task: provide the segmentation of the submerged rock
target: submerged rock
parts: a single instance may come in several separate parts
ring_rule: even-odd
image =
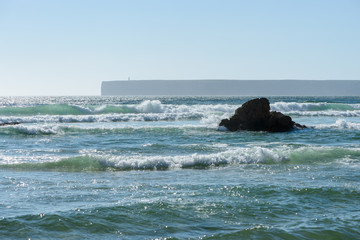
[[[18,122],[12,122],[8,123],[0,123],[0,126],[4,126],[13,125],[17,125],[21,123]]]
[[[274,111],[270,111],[270,104],[268,99],[264,98],[258,98],[249,101],[245,103],[239,108],[235,110],[235,114],[229,119],[224,119],[220,122],[219,126],[223,126],[232,131],[242,130],[255,131],[282,132],[290,131],[295,128],[305,128],[305,126],[296,123],[292,121],[291,117],[285,115],[279,112]]]

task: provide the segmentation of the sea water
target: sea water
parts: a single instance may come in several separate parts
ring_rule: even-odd
[[[221,119],[233,116],[234,110],[253,97],[1,97],[0,102],[0,123],[19,123],[21,124],[0,126],[0,239],[355,239],[360,239],[360,97],[270,97],[271,109],[290,115],[296,123],[308,125],[306,129],[282,133],[254,132],[244,131],[230,132],[217,128]]]

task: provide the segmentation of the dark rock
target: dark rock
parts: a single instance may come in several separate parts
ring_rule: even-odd
[[[275,132],[284,132],[293,129],[294,123],[291,118],[291,117],[285,115],[279,112],[274,111],[270,113],[270,116],[266,124],[266,131]]]
[[[0,123],[0,126],[4,126],[13,125],[17,125],[21,123],[18,122],[12,122],[8,123]]]
[[[308,126],[299,124],[295,122],[294,123],[294,128],[302,129],[307,128],[308,128]]]
[[[256,131],[283,132],[292,130],[294,127],[301,128],[305,128],[305,126],[296,123],[292,121],[291,117],[285,115],[279,112],[273,111],[270,112],[270,104],[268,99],[264,98],[258,98],[249,101],[243,104],[240,108],[236,109],[235,114],[229,119],[224,119],[220,122],[219,126],[225,126],[228,130],[233,131],[241,130]]]

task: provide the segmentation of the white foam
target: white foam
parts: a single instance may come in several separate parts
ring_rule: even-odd
[[[48,125],[37,126],[35,125],[17,125],[12,127],[12,128],[16,129],[21,133],[22,133],[30,135],[34,135],[51,134],[57,134],[62,132],[58,126]]]
[[[320,124],[315,126],[315,128],[320,129],[328,129],[328,128],[343,129],[360,130],[360,123],[358,123],[350,122],[344,119],[337,119],[335,123],[331,124]]]
[[[307,103],[289,102],[277,102],[270,104],[271,110],[276,111],[284,112],[301,111],[305,111],[309,110],[310,107],[325,107],[326,105],[326,103]]]
[[[111,105],[108,110],[106,108],[110,105],[103,105],[98,107],[93,110],[85,107],[75,107],[84,114],[72,115],[48,115],[16,116],[0,116],[0,122],[38,123],[49,123],[64,122],[68,123],[75,122],[117,122],[140,121],[170,121],[192,119],[201,119],[201,123],[215,129],[222,118],[229,118],[240,105],[219,104],[213,105],[209,104],[205,105],[198,104],[190,105],[162,104],[160,100],[145,100],[139,104],[119,105]],[[289,115],[298,116],[320,116],[343,117],[360,117],[360,110],[351,105],[354,110],[334,110],[325,105],[328,103],[307,103],[285,102],[277,102],[271,105],[272,110],[279,111]],[[323,110],[308,110],[315,107]],[[112,110],[115,112],[107,112]]]
[[[165,112],[191,112],[210,113],[223,113],[227,112],[234,113],[235,109],[239,107],[240,106],[235,105],[221,104],[218,104],[214,105],[165,105],[166,107]]]
[[[213,124],[222,118],[229,117],[233,112],[236,107],[229,105],[222,106],[220,105],[173,105],[171,104],[167,105],[161,104],[161,102],[157,100],[147,100],[138,105],[128,105],[123,108],[133,109],[133,112],[127,113],[110,113],[98,114],[100,112],[106,108],[106,106],[97,107],[93,112],[97,114],[81,115],[44,115],[22,116],[0,116],[0,122],[38,123],[73,122],[110,122],[145,121],[170,121],[186,119],[199,119],[204,118],[203,122],[207,121],[209,125]],[[83,112],[91,110],[83,109]]]
[[[337,161],[341,163],[344,159],[346,160],[349,156],[354,155],[351,159],[358,159],[360,152],[360,148],[351,148],[311,146],[294,147],[294,146],[283,145],[273,148],[268,148],[259,146],[245,147],[239,147],[226,150],[218,153],[206,154],[199,154],[168,156],[158,155],[152,156],[143,155],[129,156],[116,156],[104,153],[83,152],[83,154],[100,160],[106,166],[124,170],[131,169],[137,170],[140,169],[174,169],[200,167],[207,167],[223,165],[260,164],[272,164],[287,163],[310,164],[320,162]]]
[[[327,111],[292,111],[285,113],[291,115],[303,116],[316,117],[320,116],[331,117],[360,117],[360,112],[359,110],[351,111],[338,111],[331,110]]]
[[[200,121],[201,124],[210,128],[217,129],[219,124],[220,123],[222,119],[227,118],[231,117],[230,116],[229,114],[217,115],[213,114],[209,114],[208,116],[203,117]]]
[[[283,145],[269,148],[261,146],[253,146],[228,148],[229,146],[220,146],[214,145],[218,148],[224,147],[228,149],[221,152],[205,154],[174,155],[144,155],[140,154],[134,155],[113,155],[112,152],[96,150],[81,150],[79,153],[84,157],[89,157],[96,160],[105,167],[115,168],[121,170],[136,170],[147,169],[151,170],[191,168],[251,164],[281,164],[285,163],[300,164],[307,164],[326,163],[332,161],[344,164],[355,163],[359,163],[360,148],[327,147],[321,146],[295,146]],[[0,164],[10,164],[31,162],[34,163],[53,162],[63,160],[58,156],[56,157],[51,154],[34,155],[30,156],[24,153],[18,156],[0,151]],[[145,147],[151,147],[150,144]]]
[[[70,105],[71,107],[77,110],[83,114],[90,114],[94,112],[94,111],[89,108],[84,106]]]
[[[112,114],[90,115],[47,115],[25,116],[20,116],[0,117],[0,122],[8,122],[31,123],[47,123],[64,122],[68,123],[77,122],[114,122],[137,121],[154,121],[175,120],[179,119],[192,117],[192,114],[166,114],[162,113],[158,114],[152,113],[140,113],[138,114],[134,113],[118,114],[110,113]]]
[[[105,166],[121,169],[159,169],[163,168],[170,169],[200,167],[205,167],[221,165],[238,164],[274,163],[286,162],[289,159],[284,155],[276,152],[278,151],[260,147],[254,147],[250,148],[240,148],[230,149],[219,153],[209,154],[193,154],[189,155],[167,156],[158,155],[154,156],[146,156],[142,155],[132,156],[117,156],[105,154],[95,154],[91,153],[87,155],[101,160]]]
[[[96,107],[94,111],[94,113],[99,113],[106,109],[107,105],[101,105],[103,106]]]
[[[343,116],[349,117],[360,116],[359,104],[354,104],[332,103],[309,103],[287,102],[277,102],[270,104],[272,110],[282,112],[288,114],[294,115],[315,116]]]
[[[162,113],[163,111],[163,106],[159,100],[146,100],[144,101],[136,107],[137,110],[143,113]]]

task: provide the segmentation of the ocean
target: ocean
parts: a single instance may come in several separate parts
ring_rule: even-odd
[[[0,97],[0,123],[21,123],[17,125],[0,125],[0,239],[322,239],[360,239],[360,97],[269,97],[272,109],[291,116],[296,123],[308,125],[306,129],[282,133],[254,132],[245,131],[233,132],[223,131],[217,127],[221,119],[232,116],[235,109],[254,97]]]

